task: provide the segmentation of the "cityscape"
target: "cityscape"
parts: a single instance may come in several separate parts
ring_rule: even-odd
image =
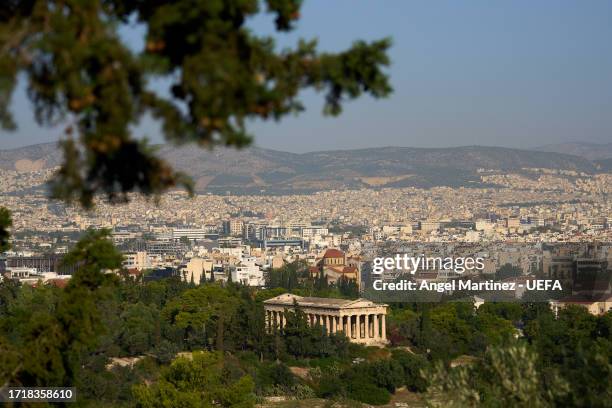
[[[249,0],[4,0],[0,9],[0,405],[9,407],[160,408],[612,408],[612,54],[610,50],[612,1],[460,2]]]
[[[483,341],[490,344],[531,336],[529,323],[503,320],[481,323],[495,309],[504,316],[520,303],[525,313],[540,304],[558,322],[574,319],[575,307],[604,322],[612,309],[612,174],[604,171],[593,172],[546,168],[522,168],[513,170],[477,169],[478,185],[464,186],[342,188],[292,194],[247,194],[171,191],[153,199],[130,193],[128,203],[114,206],[100,197],[91,210],[49,199],[46,184],[57,168],[0,170],[0,201],[12,215],[11,248],[0,255],[1,287],[14,281],[23,287],[66,289],[83,265],[63,262],[92,231],[108,231],[108,237],[121,256],[119,263],[105,273],[119,275],[126,289],[136,283],[146,303],[148,290],[183,285],[177,297],[154,314],[160,321],[149,327],[125,314],[132,306],[125,306],[115,337],[120,351],[107,352],[105,369],[89,375],[116,375],[126,369],[132,379],[118,392],[125,398],[135,398],[139,376],[135,374],[152,357],[155,364],[145,378],[157,377],[165,361],[202,358],[199,350],[231,348],[240,357],[241,341],[254,341],[259,354],[285,360],[275,365],[286,380],[266,379],[266,362],[252,376],[265,384],[254,387],[259,408],[316,406],[337,397],[393,407],[423,406],[423,401],[438,402],[438,393],[430,391],[446,380],[428,376],[436,359],[446,359],[459,367],[478,370],[469,360],[483,351],[468,352],[472,345]],[[151,337],[160,323],[166,332],[177,324],[181,312],[191,316],[204,306],[192,303],[199,290],[209,300],[217,287],[230,294],[237,284],[246,296],[260,298],[227,329],[220,328],[221,314],[203,321],[201,330],[188,325],[178,337],[164,334],[160,344]],[[383,364],[402,373],[391,388],[374,388],[365,395],[353,390],[350,380],[332,395],[324,391],[328,380],[316,365],[331,358],[342,379],[356,369],[370,370]],[[377,259],[409,257],[434,259],[479,259],[480,269],[455,271],[439,266],[406,273],[395,266],[380,273],[372,268]],[[475,331],[461,351],[451,351],[436,338],[453,341],[457,335],[445,316],[448,304],[460,311],[465,303],[474,309],[467,316]],[[433,303],[432,318],[440,319],[431,333],[421,327],[424,315]],[[391,350],[390,357],[378,361],[374,350]],[[264,321],[260,329],[233,328],[233,324],[252,325]],[[230,313],[231,296],[216,305]],[[86,396],[96,392],[75,379]],[[148,340],[126,340],[126,333]],[[216,332],[216,339],[207,339],[206,331]],[[293,366],[298,357],[307,368]],[[168,313],[179,315],[168,321]],[[367,179],[374,185],[380,178]]]
[[[10,276],[26,282],[69,279],[60,269],[62,257],[88,229],[107,229],[124,256],[124,269],[147,280],[173,276],[197,284],[211,280],[239,282],[251,287],[265,287],[268,271],[299,261],[306,262],[315,275],[322,272],[330,285],[341,279],[354,280],[362,292],[367,288],[372,259],[384,252],[422,251],[429,245],[459,243],[489,248],[522,244],[519,255],[491,257],[486,264],[489,276],[506,264],[519,268],[523,277],[552,276],[550,265],[556,261],[546,263],[540,244],[577,243],[602,245],[597,257],[608,261],[612,255],[608,245],[612,238],[612,175],[608,173],[589,174],[575,171],[525,167],[519,171],[506,173],[488,169],[478,169],[482,183],[491,187],[369,188],[320,191],[309,194],[275,195],[188,194],[182,191],[168,192],[155,201],[132,195],[128,204],[117,206],[99,200],[91,211],[47,199],[44,186],[54,169],[32,171],[0,170],[2,203],[13,213],[13,248],[4,255],[4,267]],[[591,300],[599,311],[611,308],[608,289]],[[321,262],[329,258],[330,250],[339,252],[337,265],[321,266]],[[428,279],[441,280],[452,278],[442,271],[428,273]],[[539,248],[541,255],[534,256],[534,246]]]

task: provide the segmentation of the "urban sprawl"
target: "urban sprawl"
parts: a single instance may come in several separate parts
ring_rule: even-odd
[[[0,171],[0,204],[11,210],[13,218],[12,248],[0,257],[0,266],[5,276],[31,283],[69,279],[70,271],[60,270],[61,258],[87,229],[109,229],[114,243],[125,253],[124,268],[131,274],[151,280],[174,276],[199,284],[209,280],[238,282],[246,285],[265,287],[267,271],[301,259],[315,276],[323,275],[332,286],[340,279],[354,280],[362,290],[373,258],[391,253],[421,253],[427,245],[452,244],[475,244],[489,247],[521,243],[519,248],[489,259],[484,272],[493,273],[506,264],[520,268],[522,275],[513,279],[529,279],[538,275],[550,278],[571,279],[585,259],[598,262],[598,269],[607,270],[612,253],[608,245],[612,237],[612,174],[590,175],[568,171],[533,169],[511,174],[480,170],[482,181],[491,188],[392,188],[327,191],[295,195],[227,195],[197,194],[192,197],[181,191],[168,192],[156,202],[134,194],[127,205],[111,205],[100,200],[92,211],[49,200],[43,184],[54,173],[51,169],[34,172]],[[575,253],[549,253],[534,259],[533,246],[568,242],[585,244]],[[597,313],[609,309],[611,301],[609,281],[589,301]],[[447,271],[429,271],[419,279],[442,280],[452,278]],[[568,294],[567,302],[586,302],[574,291]]]

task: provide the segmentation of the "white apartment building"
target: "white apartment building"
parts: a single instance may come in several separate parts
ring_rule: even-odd
[[[303,227],[302,230],[302,237],[306,239],[308,239],[312,238],[316,236],[324,236],[329,234],[329,232],[328,228],[320,226],[309,226],[307,227]]]
[[[240,283],[247,286],[264,286],[265,284],[264,274],[259,265],[256,264],[256,258],[248,256],[249,257],[242,257],[239,263],[230,270],[232,282]]]
[[[182,238],[186,238],[192,241],[198,240],[202,240],[206,239],[209,234],[211,234],[210,230],[206,228],[174,228],[172,232],[172,238],[175,240],[179,240]]]

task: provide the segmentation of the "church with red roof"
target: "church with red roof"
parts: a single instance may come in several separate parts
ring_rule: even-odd
[[[343,277],[346,279],[355,281],[359,287],[360,281],[360,273],[357,264],[349,265],[345,253],[339,249],[331,248],[326,250],[322,257],[318,259],[315,266],[311,267],[310,271],[312,277],[320,276],[321,272],[325,276],[329,284],[334,284]]]

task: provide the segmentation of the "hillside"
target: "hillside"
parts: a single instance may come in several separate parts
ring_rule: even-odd
[[[567,143],[553,144],[539,147],[533,150],[568,154],[583,157],[590,160],[612,159],[612,143],[602,144],[582,142],[571,142]]]
[[[199,149],[192,146],[178,147],[164,145],[158,147],[160,155],[176,168],[190,174],[196,182],[196,191],[247,193],[269,192],[274,193],[306,192],[332,189],[374,187],[403,187],[408,186],[427,187],[443,185],[452,186],[475,185],[479,184],[478,169],[494,169],[506,172],[527,167],[551,168],[591,172],[596,171],[595,164],[583,158],[564,154],[493,147],[472,146],[452,148],[424,148],[390,147],[349,150],[323,151],[298,154],[254,147],[243,150],[219,148],[211,151]],[[57,166],[61,160],[61,155],[55,144],[42,144],[16,149],[0,151],[0,168],[23,171],[28,171]]]

